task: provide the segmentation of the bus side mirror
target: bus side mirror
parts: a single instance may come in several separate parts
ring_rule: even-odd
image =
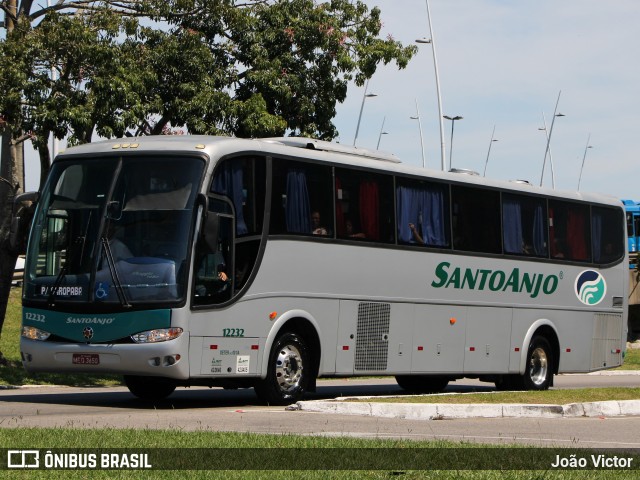
[[[39,192],[26,192],[15,197],[12,206],[12,217],[10,229],[9,243],[11,250],[15,251],[19,250],[24,251],[26,248],[26,240],[28,233],[28,228],[33,217],[33,209],[39,198]]]

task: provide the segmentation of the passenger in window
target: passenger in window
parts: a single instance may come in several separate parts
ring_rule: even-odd
[[[563,259],[566,258],[566,246],[563,240],[560,239],[555,237],[552,251],[553,253],[553,258]]]
[[[359,238],[363,239],[367,237],[364,233],[356,231],[356,230],[353,223],[348,217],[345,221],[345,232],[347,237],[354,238]]]
[[[226,263],[222,253],[218,252],[205,255],[200,264],[197,275],[196,284],[196,296],[203,297],[208,297],[218,301],[222,300],[229,296],[228,291],[230,283],[229,278],[226,272]]]
[[[421,235],[416,227],[414,223],[409,223],[409,228],[412,234],[413,240],[418,243],[422,245],[426,244],[425,243]]]
[[[329,235],[328,230],[321,225],[321,220],[320,211],[314,210],[311,215],[311,224],[312,234],[315,235],[325,236]]]

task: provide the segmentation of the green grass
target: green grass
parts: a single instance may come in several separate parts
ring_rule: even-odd
[[[204,478],[245,479],[249,480],[302,478],[309,479],[390,479],[398,477],[404,479],[539,479],[561,480],[586,479],[637,479],[637,471],[553,471],[546,470],[546,464],[535,463],[534,457],[554,458],[557,453],[570,452],[562,449],[543,449],[520,445],[507,449],[480,444],[439,441],[380,440],[350,438],[331,438],[288,435],[263,435],[247,433],[226,433],[206,431],[183,432],[174,430],[161,430],[105,429],[93,430],[58,428],[52,429],[34,428],[0,429],[0,448],[23,449],[90,449],[86,453],[100,449],[128,448],[133,452],[154,448],[173,449],[241,449],[236,453],[228,451],[218,451],[218,455],[227,455],[228,462],[241,456],[254,468],[276,467],[281,470],[236,470],[214,471],[183,470],[119,471],[11,471],[12,478],[137,478]],[[439,455],[441,467],[453,470],[392,470],[386,467],[397,456],[403,455],[406,459],[407,452],[422,458]],[[518,461],[527,468],[544,468],[540,470],[464,470],[474,459],[487,460],[483,457],[502,459],[512,466]],[[194,461],[184,468],[194,468],[194,464],[200,464],[207,452],[190,450],[163,450],[156,466],[170,462],[180,462],[192,455]],[[331,459],[341,459],[340,466],[350,461],[356,469],[363,455],[380,463],[379,470],[326,470],[336,464]],[[313,462],[325,455],[329,459],[320,470],[295,470],[308,462]],[[361,449],[383,449],[379,455]],[[264,461],[256,466],[251,457],[260,458]],[[151,451],[151,458],[158,459],[158,452]],[[228,465],[224,459],[218,459],[221,465]],[[5,471],[0,471],[0,477],[8,477]],[[310,449],[307,455],[298,449]],[[247,449],[270,449],[260,451]]]
[[[376,397],[374,402],[397,403],[435,403],[458,404],[478,404],[501,403],[555,405],[564,405],[572,403],[579,403],[615,400],[635,400],[640,399],[640,388],[618,387],[594,388],[571,389],[540,391],[495,392],[460,394],[416,395],[396,397]],[[355,401],[366,402],[372,400],[366,399],[351,399],[347,401]]]
[[[640,349],[627,349],[626,354],[625,352],[624,362],[622,366],[617,368],[617,370],[640,370]]]

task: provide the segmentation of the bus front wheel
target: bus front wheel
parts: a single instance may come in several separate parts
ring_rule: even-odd
[[[124,380],[127,387],[132,394],[141,399],[150,401],[157,400],[161,400],[167,397],[173,393],[176,387],[175,383],[170,380],[161,377],[137,376],[125,375]]]
[[[302,337],[294,333],[289,332],[281,335],[275,341],[269,356],[267,375],[265,379],[259,381],[253,388],[261,401],[269,405],[289,405],[301,399],[305,392],[309,383],[310,355],[307,345]]]

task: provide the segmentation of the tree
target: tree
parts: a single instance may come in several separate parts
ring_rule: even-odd
[[[30,0],[0,0],[0,10],[5,12],[7,35],[0,42],[0,129],[3,138],[0,189],[0,332],[5,314],[13,269],[20,250],[9,245],[11,210],[14,196],[24,187],[20,177],[21,145],[30,140],[38,152],[41,166],[41,188],[51,163],[48,141],[51,133],[72,143],[89,143],[95,134],[105,138],[129,135],[163,134],[171,127],[185,128],[191,133],[216,134],[250,137],[304,135],[329,140],[338,134],[332,122],[337,102],[345,101],[350,80],[362,86],[381,63],[395,62],[402,69],[415,52],[415,47],[405,47],[391,38],[379,39],[381,11],[352,0],[108,0],[56,0],[49,8]]]

